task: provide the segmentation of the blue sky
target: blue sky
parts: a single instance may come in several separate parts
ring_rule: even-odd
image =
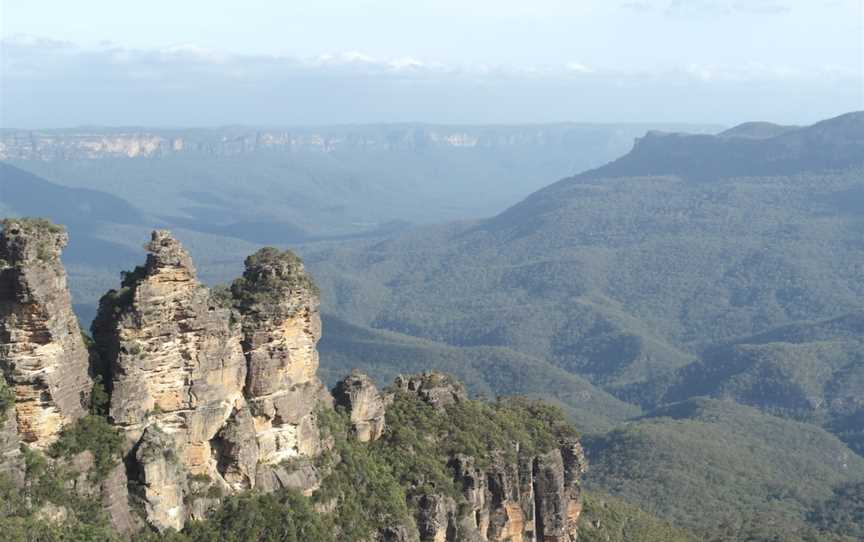
[[[232,1],[0,0],[0,76],[0,125],[38,127],[95,124],[213,125],[218,124],[323,124],[349,122],[402,122],[691,121],[729,124],[754,118],[801,123],[864,107],[864,0],[536,0],[529,2],[474,0]]]

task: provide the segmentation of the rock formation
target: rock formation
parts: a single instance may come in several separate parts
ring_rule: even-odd
[[[14,394],[17,431],[21,440],[36,449],[43,449],[55,441],[63,428],[84,415],[92,384],[88,375],[89,357],[77,319],[72,311],[65,271],[60,261],[60,254],[69,239],[63,228],[39,219],[4,220],[0,241],[0,368]]]
[[[266,248],[247,259],[246,273],[232,287],[233,297],[219,297],[200,283],[188,252],[166,231],[155,231],[149,244],[146,264],[124,275],[121,289],[109,292],[102,300],[93,331],[110,387],[110,420],[127,433],[127,450],[134,453],[140,497],[144,502],[149,521],[160,530],[184,524],[189,513],[183,502],[189,479],[207,480],[227,493],[256,488],[267,491],[290,486],[308,492],[317,486],[317,474],[309,461],[322,450],[315,418],[316,405],[329,397],[316,375],[318,360],[316,345],[321,333],[317,291],[295,255]],[[170,444],[173,461],[151,451],[158,448],[152,440],[161,446]]]
[[[109,292],[101,301],[99,315],[94,325],[94,339],[108,364],[111,395],[110,419],[128,433],[130,446],[139,440],[147,426],[156,425],[175,439],[182,464],[190,473],[218,477],[217,464],[210,443],[238,405],[242,408],[246,366],[239,342],[239,326],[230,324],[230,309],[217,307],[208,290],[197,281],[191,260],[183,247],[165,231],[155,231],[148,246],[147,264],[124,276],[122,290]]]
[[[241,315],[243,335],[242,342],[248,365],[245,393],[252,415],[259,452],[259,462],[273,469],[259,468],[258,478],[263,487],[284,486],[287,480],[280,463],[290,460],[313,457],[321,452],[321,444],[314,411],[321,402],[328,403],[332,400],[317,376],[319,360],[316,346],[321,334],[318,291],[306,272],[300,259],[289,251],[265,248],[246,258],[244,276],[233,283],[231,289],[234,301]]]
[[[450,468],[468,506],[468,513],[460,512],[454,499],[442,495],[425,495],[414,503],[416,522],[421,542],[453,542],[467,540],[506,542],[574,542],[577,538],[577,529],[582,507],[580,477],[588,465],[580,444],[575,438],[561,441],[558,447],[539,455],[509,454],[502,450],[486,460],[481,468],[479,458],[458,454],[450,459]],[[425,373],[417,376],[397,377],[395,387],[403,392],[415,393],[421,399],[437,409],[467,399],[463,385],[449,376],[436,373]]]
[[[385,401],[370,378],[366,374],[355,372],[339,382],[333,392],[336,405],[343,407],[349,414],[357,439],[362,442],[374,441],[380,437],[385,427]]]
[[[0,474],[18,486],[26,481],[20,443],[48,452],[46,462],[69,476],[64,483],[78,496],[101,504],[118,533],[131,533],[143,523],[129,509],[130,496],[140,504],[144,520],[159,532],[182,529],[189,520],[202,520],[221,503],[221,496],[254,489],[263,493],[289,487],[310,495],[337,465],[354,465],[332,432],[323,440],[318,427],[319,409],[333,409],[334,401],[318,378],[317,343],[321,334],[318,291],[295,254],[267,247],[247,258],[245,273],[228,288],[210,290],[198,281],[190,256],[167,231],[153,231],[145,264],[123,275],[121,287],[103,296],[94,325],[95,354],[88,353],[72,311],[59,254],[67,239],[62,229],[40,220],[7,221],[0,236],[0,365],[6,378],[0,385]],[[573,542],[581,509],[580,478],[585,462],[579,442],[552,431],[542,445],[500,430],[515,440],[499,441],[477,457],[453,452],[428,452],[422,461],[439,461],[436,482],[420,480],[404,489],[412,521],[405,517],[380,528],[376,540],[407,542]],[[437,373],[398,377],[392,390],[381,394],[368,376],[354,372],[334,388],[335,402],[351,420],[328,415],[327,424],[345,423],[342,435],[353,432],[355,450],[370,454],[389,444],[384,422],[388,408],[399,400],[450,423],[454,409],[474,408],[463,385],[449,376]],[[107,420],[91,415],[75,425],[122,432],[122,463],[115,448],[113,466],[87,446],[58,457],[50,446],[65,428],[88,413],[91,385],[88,370],[103,377],[110,397]],[[77,511],[48,499],[32,511],[36,521],[67,522]],[[339,498],[334,497],[319,511],[338,514]],[[530,448],[531,452],[520,449],[517,440]],[[350,473],[365,478],[374,473]]]
[[[24,479],[25,469],[24,458],[21,452],[21,443],[18,434],[14,408],[13,404],[5,405],[0,401],[0,475],[4,476],[16,486],[22,486]],[[6,390],[0,382],[0,392]]]
[[[177,450],[177,441],[155,424],[146,429],[134,455],[139,467],[144,503],[148,521],[160,531],[170,528],[181,531],[187,519],[185,497],[187,486],[187,478],[182,459]]]
[[[395,379],[394,386],[404,392],[415,393],[424,401],[436,408],[443,408],[451,404],[467,399],[467,393],[463,384],[451,376],[435,372],[430,372],[419,375],[407,376],[400,375]]]

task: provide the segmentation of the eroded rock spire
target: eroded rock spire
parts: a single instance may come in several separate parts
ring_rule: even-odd
[[[43,219],[5,219],[0,234],[0,365],[8,385],[14,393],[14,411],[20,440],[35,448],[43,449],[55,441],[63,428],[85,415],[92,384],[88,375],[89,357],[77,319],[72,310],[65,271],[60,260],[60,255],[69,238],[63,228]]]
[[[244,276],[233,283],[231,289],[235,303],[242,316],[243,348],[248,364],[246,395],[254,421],[261,463],[273,468],[259,468],[258,477],[263,487],[284,486],[285,474],[278,465],[288,459],[313,457],[321,452],[321,442],[315,416],[315,408],[322,401],[329,403],[331,398],[317,376],[319,360],[316,346],[321,334],[318,291],[299,258],[291,252],[266,247],[247,258]],[[300,481],[302,487],[311,481]]]

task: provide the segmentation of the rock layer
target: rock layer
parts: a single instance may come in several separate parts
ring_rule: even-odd
[[[0,235],[0,368],[14,394],[17,431],[21,440],[36,449],[43,449],[55,441],[63,428],[86,414],[86,409],[92,384],[88,375],[89,357],[77,319],[72,311],[65,271],[60,261],[60,254],[69,238],[62,228],[40,219],[5,220]]]

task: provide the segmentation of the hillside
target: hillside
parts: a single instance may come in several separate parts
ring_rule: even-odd
[[[596,387],[652,413],[590,436],[588,443],[598,460],[589,478],[594,489],[606,491],[709,540],[849,540],[854,509],[831,517],[824,504],[861,476],[862,425],[860,312],[864,297],[859,271],[864,267],[864,245],[860,244],[864,212],[864,115],[852,114],[804,128],[745,124],[721,135],[650,134],[638,142],[633,152],[612,164],[559,181],[490,219],[416,229],[389,239],[306,248],[307,262],[322,285],[328,310],[353,326],[384,337],[396,333],[423,338],[430,352],[441,352],[442,344],[476,356],[485,348],[506,349],[544,362],[532,366],[539,382],[559,382],[555,369],[583,378]],[[392,352],[363,367],[388,372],[427,357],[420,353],[401,357]],[[482,363],[459,362],[481,382],[495,381],[495,360]],[[328,358],[350,360],[357,344],[333,342],[327,345]]]
[[[694,395],[708,395],[758,407],[780,416],[821,425],[829,429],[860,453],[864,452],[864,399],[861,394],[864,378],[864,344],[861,333],[864,328],[864,319],[860,310],[840,317],[816,322],[805,322],[783,326],[755,336],[738,339],[729,344],[711,348],[702,354],[700,361],[647,383],[634,386],[628,393],[629,399],[647,405],[655,405],[683,400]]]
[[[834,498],[834,491],[848,482],[861,480],[864,475],[864,459],[850,451],[838,439],[815,427],[762,414],[757,410],[727,401],[697,399],[674,404],[619,428],[602,437],[587,439],[586,446],[592,467],[587,479],[588,487],[600,487],[659,516],[699,533],[705,540],[841,540],[807,525],[808,514],[823,502]],[[824,522],[823,526],[843,532],[835,523]]]
[[[500,347],[456,347],[395,333],[356,326],[327,316],[324,320],[327,331],[320,344],[323,380],[333,383],[340,376],[358,368],[379,382],[389,382],[402,373],[435,370],[454,375],[464,382],[471,394],[490,398],[517,395],[541,398],[558,404],[583,434],[608,430],[615,424],[640,414],[639,408],[621,401],[577,376],[562,370],[543,360]]]
[[[837,120],[837,156],[849,158],[843,170],[822,171],[818,161],[797,172],[781,176],[724,177],[709,183],[681,177],[702,153],[700,144],[678,161],[658,147],[659,157],[682,167],[663,170],[663,176],[613,176],[616,164],[551,185],[497,216],[484,221],[421,229],[390,240],[306,252],[310,265],[330,294],[324,298],[329,310],[354,323],[410,334],[459,346],[503,346],[541,358],[613,391],[692,363],[705,348],[802,320],[837,317],[861,307],[864,297],[858,271],[864,263],[864,250],[859,244],[862,207],[850,195],[864,191],[864,153],[847,154],[859,141],[845,138],[849,122],[863,119],[853,115]],[[831,121],[766,140],[738,138],[741,145],[758,145],[797,134],[795,141],[833,142]],[[791,161],[797,164],[816,151],[806,147]],[[722,151],[723,142],[711,144]],[[694,136],[699,141],[714,136]]]

